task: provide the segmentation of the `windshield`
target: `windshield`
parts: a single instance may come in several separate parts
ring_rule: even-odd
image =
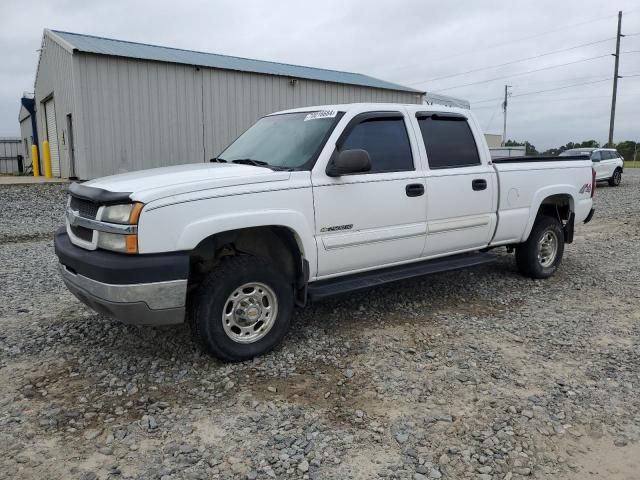
[[[218,156],[217,161],[243,163],[288,169],[294,169],[304,167],[312,160],[332,130],[340,116],[337,111],[320,111],[283,114],[264,117],[259,120]]]
[[[563,152],[558,155],[561,156],[574,156],[583,155],[590,156],[592,150],[586,149],[571,149]]]

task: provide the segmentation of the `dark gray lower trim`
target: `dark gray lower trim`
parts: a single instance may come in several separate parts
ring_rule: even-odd
[[[595,212],[595,210],[596,209],[592,208],[587,216],[584,221],[584,225],[585,224],[589,223],[592,219],[593,216]]]
[[[60,262],[73,272],[103,283],[124,285],[145,283],[162,282],[174,280],[186,280],[189,275],[189,252],[170,252],[162,254],[137,254],[133,255],[99,250],[87,250],[72,244],[64,227],[57,231],[54,240],[55,252]]]
[[[481,265],[495,261],[497,256],[479,251],[478,253],[464,254],[413,263],[325,280],[315,282],[308,284],[308,296],[310,300],[315,301],[334,296],[353,292],[401,280]]]

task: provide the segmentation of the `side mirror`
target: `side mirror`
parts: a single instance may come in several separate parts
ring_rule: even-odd
[[[327,167],[326,174],[331,177],[336,177],[348,174],[360,173],[370,171],[371,167],[371,163],[369,155],[367,151],[360,149],[352,149],[348,150],[339,151]]]

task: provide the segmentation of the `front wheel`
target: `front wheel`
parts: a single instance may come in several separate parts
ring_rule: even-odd
[[[519,269],[524,275],[537,279],[548,278],[556,272],[562,260],[564,249],[564,233],[560,221],[555,218],[548,216],[540,216],[536,221],[527,240],[516,247],[516,262]]]
[[[621,182],[622,171],[618,168],[614,171],[614,172],[612,176],[608,181],[610,186],[619,186]]]
[[[247,360],[268,352],[282,340],[289,328],[294,304],[293,289],[282,274],[270,263],[257,257],[246,256],[224,258],[220,265],[207,276],[191,297],[189,301],[189,320],[194,338],[206,351],[222,360],[231,362]]]

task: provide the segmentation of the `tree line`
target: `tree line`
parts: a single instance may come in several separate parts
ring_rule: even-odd
[[[600,148],[600,143],[595,140],[587,140],[580,142],[569,142],[565,145],[555,148],[551,148],[541,152],[538,151],[534,145],[527,141],[523,142],[509,140],[505,143],[505,147],[526,146],[526,155],[558,155],[564,151],[576,148]],[[614,145],[613,147],[609,147],[607,143],[603,146],[606,148],[616,148],[619,153],[628,161],[634,160],[634,155],[635,153],[640,161],[640,145],[633,141],[627,140]],[[636,154],[636,149],[638,150]]]

